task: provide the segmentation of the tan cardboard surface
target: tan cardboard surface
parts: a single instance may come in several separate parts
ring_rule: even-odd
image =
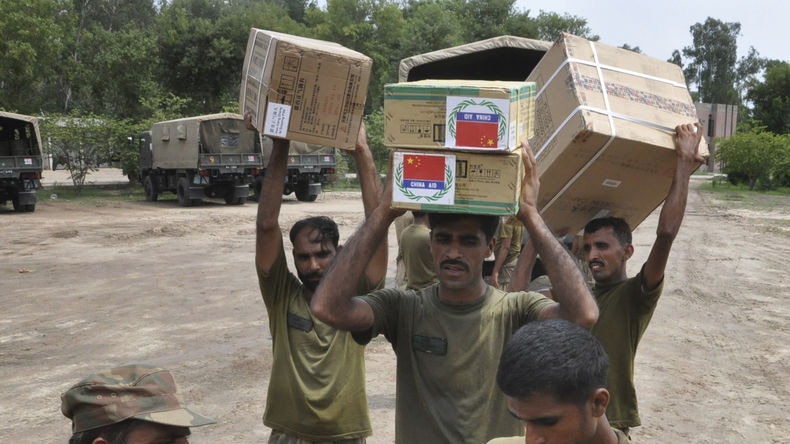
[[[264,135],[319,145],[332,146],[353,151],[362,120],[362,116],[372,64],[371,58],[335,43],[317,40],[252,28],[250,32],[242,75],[242,83],[239,100],[241,113],[250,112],[256,125]]]
[[[462,151],[436,150],[415,150],[399,147],[392,152],[393,172],[393,207],[434,212],[450,212],[474,214],[508,215],[515,214],[518,210],[518,198],[520,194],[521,179],[524,173],[520,152],[480,153]],[[416,175],[410,175],[406,165],[415,157],[430,156],[449,159],[435,164],[432,172],[418,177],[425,178],[432,176],[437,182],[441,182],[441,187],[434,188],[422,183],[413,184],[408,180]],[[423,161],[420,166],[423,167],[431,163]]]
[[[385,126],[385,145],[392,147],[407,147],[421,149],[436,149],[447,148],[459,150],[489,151],[493,150],[512,151],[519,147],[520,140],[531,137],[534,118],[534,104],[535,84],[522,82],[459,80],[423,80],[385,85],[384,100]]]
[[[651,57],[563,33],[526,80],[537,82],[535,137],[530,139],[530,146],[536,154],[541,181],[539,204],[543,217],[555,231],[577,232],[591,218],[607,215],[623,217],[634,228],[661,203],[671,182],[676,160],[674,150],[674,129],[676,125],[697,122],[696,111],[686,86],[680,67]],[[702,142],[701,151],[707,154],[707,146]]]

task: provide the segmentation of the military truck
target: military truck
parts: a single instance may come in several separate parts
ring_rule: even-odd
[[[0,112],[0,203],[5,204],[10,200],[16,212],[35,212],[36,200],[36,190],[40,188],[43,169],[43,162],[42,147],[37,118],[30,116],[5,112]]]
[[[291,140],[286,175],[284,179],[283,195],[294,193],[298,201],[309,202],[315,201],[322,191],[322,187],[333,180],[337,165],[335,148],[304,143]],[[268,166],[272,148],[272,140],[264,135],[262,144],[263,152],[263,166]],[[263,174],[256,179],[254,186],[254,201],[258,199],[262,184]]]
[[[250,193],[250,185],[262,172],[262,154],[257,132],[247,129],[241,115],[229,113],[220,113],[154,123],[150,132],[144,132],[140,138],[140,178],[143,183],[146,201],[157,201],[160,194],[164,192],[176,193],[180,206],[190,206],[202,203],[204,198],[223,198],[227,204],[244,204]]]

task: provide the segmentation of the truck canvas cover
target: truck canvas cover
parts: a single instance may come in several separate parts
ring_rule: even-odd
[[[402,59],[399,66],[399,82],[429,79],[505,80],[510,81],[524,81],[553,43],[521,37],[505,35],[454,47],[439,50]]]
[[[232,113],[215,114],[185,118],[156,123],[152,126],[152,139],[159,141],[159,148],[153,157],[153,168],[187,168],[196,165],[200,154],[244,154],[250,152],[250,148],[255,146],[256,132],[247,129],[241,115]],[[212,141],[221,141],[218,144]]]
[[[42,145],[38,125],[38,118],[30,116],[0,111],[0,157],[7,156],[33,156],[39,159],[39,167],[41,164],[42,153],[41,150]]]

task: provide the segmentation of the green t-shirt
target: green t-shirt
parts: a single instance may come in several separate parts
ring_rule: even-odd
[[[473,304],[457,306],[439,302],[437,283],[420,291],[380,290],[361,297],[372,307],[375,317],[374,327],[369,331],[353,335],[361,344],[382,333],[392,345],[397,356],[396,405],[396,442],[404,444],[427,443],[481,444],[494,437],[519,434],[523,426],[508,412],[505,397],[496,385],[495,377],[500,355],[507,341],[520,326],[537,318],[540,311],[553,302],[538,293],[506,293],[489,286],[484,296]]]
[[[404,264],[407,283],[406,288],[416,290],[421,289],[436,282],[436,275],[430,248],[430,230],[427,226],[419,224],[412,224],[404,229],[401,234],[399,243]]]
[[[267,278],[258,269],[259,285],[268,314],[273,354],[272,366],[263,421],[267,427],[311,441],[331,441],[369,436],[371,431],[365,387],[364,348],[355,342],[349,333],[337,330],[323,323],[312,315],[300,281],[288,269],[282,249]],[[360,295],[370,291],[373,286],[360,284]]]
[[[505,265],[516,260],[520,254],[523,241],[523,226],[518,220],[514,223],[504,223],[500,224],[498,233],[496,237],[494,252],[498,252],[501,244],[501,239],[508,238],[512,240],[505,260]]]
[[[642,424],[639,417],[636,393],[633,380],[634,359],[638,345],[652,317],[663,288],[663,280],[656,288],[649,292],[644,292],[642,288],[642,271],[637,275],[613,286],[605,287],[594,286],[593,290],[599,309],[599,319],[590,331],[602,344],[610,360],[608,379],[608,387],[611,397],[606,414],[611,425],[617,428],[638,426]]]

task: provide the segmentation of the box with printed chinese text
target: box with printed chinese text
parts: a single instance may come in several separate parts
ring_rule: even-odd
[[[466,151],[436,150],[417,150],[396,148],[392,152],[392,164],[393,184],[392,207],[431,212],[448,212],[474,214],[503,215],[511,215],[517,212],[524,169],[520,151],[495,154]]]
[[[361,123],[372,64],[372,60],[366,56],[335,43],[252,28],[249,35],[243,69],[239,102],[241,114],[251,113],[253,122],[263,135],[349,150],[354,149]]]
[[[421,80],[385,85],[384,96],[385,131],[385,145],[395,148],[440,149],[445,148],[463,150],[486,151],[512,151],[518,148],[521,141],[531,137],[534,114],[535,84],[527,82],[467,80]]]
[[[675,171],[674,129],[677,125],[698,122],[697,113],[679,66],[644,55],[567,34],[562,34],[526,79],[537,84],[535,130],[529,144],[536,156],[540,182],[539,208],[548,225],[557,232],[577,232],[591,219],[600,216],[622,216],[634,229],[664,200]],[[707,155],[707,146],[703,138],[699,152]]]

